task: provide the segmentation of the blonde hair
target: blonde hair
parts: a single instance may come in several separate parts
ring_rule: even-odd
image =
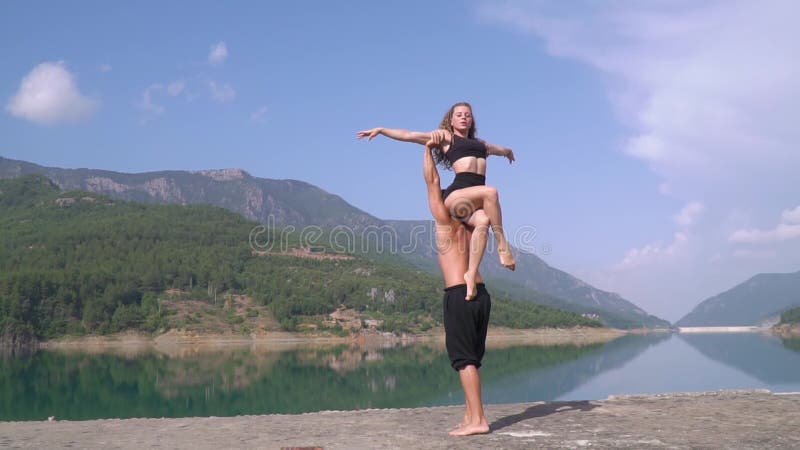
[[[439,125],[439,129],[443,129],[449,131],[452,135],[454,132],[452,125],[452,118],[455,108],[459,106],[467,106],[472,114],[472,106],[467,102],[458,102],[451,106],[444,115]],[[451,169],[452,164],[445,156],[444,151],[440,148],[433,147],[431,150],[435,163],[441,166],[445,169]],[[467,138],[474,139],[477,131],[476,123],[473,114],[472,118],[472,122],[467,134]]]

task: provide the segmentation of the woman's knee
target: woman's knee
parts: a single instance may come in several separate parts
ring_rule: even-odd
[[[472,221],[473,226],[478,227],[488,227],[490,223],[490,220],[483,210],[479,210],[474,213],[471,223]]]
[[[486,186],[484,197],[484,201],[491,202],[499,202],[499,194],[496,188],[491,186]]]

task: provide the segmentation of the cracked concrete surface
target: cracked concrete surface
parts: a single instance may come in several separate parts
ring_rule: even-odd
[[[442,407],[348,411],[330,411],[306,414],[164,419],[145,419],[33,422],[0,422],[0,448],[189,448],[193,449],[315,447],[328,449],[361,448],[367,449],[398,448],[421,449],[478,448],[524,449],[533,448],[603,448],[626,449],[672,448],[745,449],[800,449],[800,393],[778,394],[763,390],[749,391],[723,391],[611,397],[607,400],[527,403],[486,405],[486,412],[491,424],[491,434],[457,438],[448,436],[446,431],[459,420],[463,411],[460,407]]]

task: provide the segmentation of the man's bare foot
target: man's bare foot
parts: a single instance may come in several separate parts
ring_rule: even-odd
[[[476,284],[474,279],[474,275],[468,272],[464,274],[464,279],[466,283],[467,288],[465,300],[469,301],[474,299],[476,296]]]
[[[466,413],[461,422],[460,422],[451,428],[450,429],[451,431],[462,427],[466,424],[470,423],[471,419],[470,418]]]
[[[453,430],[449,432],[449,435],[454,436],[465,436],[479,434],[483,434],[488,433],[490,429],[487,423],[484,421],[477,424],[467,424],[463,426]]]
[[[512,271],[516,270],[515,269],[515,260],[512,253],[509,248],[498,247],[498,254],[502,265]]]

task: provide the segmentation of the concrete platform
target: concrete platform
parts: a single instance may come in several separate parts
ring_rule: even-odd
[[[104,449],[175,448],[197,449],[306,447],[332,449],[393,449],[397,448],[420,449],[478,448],[485,449],[584,448],[646,449],[650,448],[767,449],[800,449],[800,393],[775,394],[761,391],[727,391],[615,397],[599,401],[550,402],[486,405],[492,431],[486,435],[455,438],[447,435],[446,430],[460,419],[463,410],[459,407],[442,407],[309,413],[298,415],[278,415],[196,418],[33,422],[0,422],[0,448],[100,448]]]

